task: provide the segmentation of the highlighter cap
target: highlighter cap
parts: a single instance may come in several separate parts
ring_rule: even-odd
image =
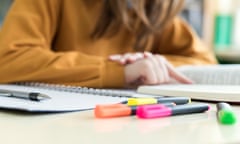
[[[223,124],[232,124],[236,123],[237,119],[235,115],[232,111],[224,110],[225,111],[220,111],[218,114],[219,121]]]
[[[132,115],[132,112],[131,107],[129,107],[123,104],[110,104],[106,105],[97,105],[94,110],[95,117],[100,118],[105,118],[118,117]]]
[[[232,124],[236,123],[237,119],[235,114],[230,105],[230,104],[222,102],[220,103],[218,103],[217,106],[218,113],[217,114],[219,122],[223,124]]]
[[[163,117],[171,115],[171,108],[168,107],[164,105],[160,104],[157,104],[153,105],[147,105],[139,106],[137,110],[137,114],[138,118],[148,119],[153,118]]]

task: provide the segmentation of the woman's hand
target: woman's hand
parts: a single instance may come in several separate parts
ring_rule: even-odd
[[[177,71],[176,70],[165,58],[159,55],[153,55],[142,59],[141,59],[125,66],[125,77],[127,85],[150,85],[163,84],[170,83],[172,78],[173,79],[181,83],[187,84],[191,84],[194,82],[188,78],[181,73]]]
[[[158,54],[154,55],[148,52],[143,52],[145,53],[135,53],[131,54],[129,53],[122,55],[114,55],[109,57],[110,60],[117,62],[121,64],[125,65],[125,76],[126,82],[128,86],[149,85],[164,84],[169,83],[173,80],[186,84],[191,84],[194,82],[188,78],[181,73],[176,70],[163,56],[159,55]]]

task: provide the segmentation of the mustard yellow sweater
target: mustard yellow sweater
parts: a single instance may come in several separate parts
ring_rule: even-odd
[[[118,34],[110,38],[103,38],[95,41],[90,38],[90,34],[94,28],[99,16],[100,10],[102,4],[101,0],[15,0],[6,18],[0,33],[0,83],[7,83],[25,81],[29,81],[53,83],[84,86],[99,88],[120,87],[124,87],[124,67],[116,63],[108,61],[107,57],[112,54],[122,54],[128,52],[133,52],[134,38],[126,29],[122,28]],[[164,31],[161,35],[157,37],[157,45],[148,44],[145,50],[161,54],[167,58],[173,65],[177,66],[185,64],[211,64],[216,63],[214,56],[208,48],[204,47],[195,34],[186,23],[175,17],[170,28]]]

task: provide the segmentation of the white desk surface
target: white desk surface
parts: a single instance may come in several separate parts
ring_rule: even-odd
[[[214,104],[211,104],[212,108],[211,110],[205,113],[185,115],[176,116],[147,120],[139,119],[134,116],[130,117],[115,118],[109,119],[98,119],[94,118],[93,111],[88,111],[54,114],[34,114],[15,112],[3,110],[0,110],[0,129],[1,144],[96,144],[125,144],[123,143],[132,144],[172,144],[203,144],[214,143],[218,144],[225,143],[240,143],[240,105],[233,107],[238,117],[238,122],[234,125],[222,125],[217,121],[216,114],[216,109]]]

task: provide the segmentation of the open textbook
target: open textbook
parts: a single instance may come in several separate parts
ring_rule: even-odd
[[[137,90],[137,92],[147,94],[151,94],[169,96],[187,96],[193,99],[201,100],[214,101],[220,101],[233,102],[240,103],[240,64],[233,64],[231,65],[225,65],[193,66],[186,66],[178,67],[177,70],[183,73],[190,78],[195,82],[195,84],[189,85],[180,84],[178,83],[162,85],[154,86],[140,86]]]
[[[240,64],[229,64],[227,65],[216,65],[198,66],[186,66],[178,67],[177,70],[181,72],[191,79],[197,84],[205,84],[224,85],[240,85]]]

